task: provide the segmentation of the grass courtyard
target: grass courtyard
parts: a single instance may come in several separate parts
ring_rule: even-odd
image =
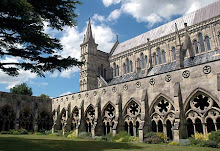
[[[0,151],[210,151],[219,150],[217,149],[201,147],[177,146],[170,146],[162,144],[158,144],[154,145],[141,143],[117,143],[101,141],[97,141],[80,139],[72,139],[63,137],[59,137],[42,135],[0,135]]]

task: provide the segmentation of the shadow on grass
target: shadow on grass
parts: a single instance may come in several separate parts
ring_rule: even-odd
[[[121,149],[128,150],[135,149],[139,149],[143,148],[135,145],[136,144],[126,143],[115,143],[111,142],[95,141],[86,141],[62,140],[42,139],[29,139],[17,137],[1,137],[0,140],[0,151],[103,151],[109,149]]]

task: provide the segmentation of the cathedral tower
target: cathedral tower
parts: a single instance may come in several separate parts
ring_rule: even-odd
[[[85,62],[83,63],[85,64],[81,67],[80,76],[80,91],[84,91],[94,89],[98,87],[97,84],[97,67],[96,60],[97,48],[98,44],[95,43],[95,40],[92,34],[91,23],[89,18],[89,20],[87,28],[86,35],[84,35],[84,39],[82,44],[80,45],[81,49],[81,61]]]

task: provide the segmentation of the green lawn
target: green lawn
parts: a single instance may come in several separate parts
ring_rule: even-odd
[[[0,151],[212,151],[217,150],[219,149],[196,147],[171,146],[159,144],[157,145],[153,145],[141,143],[116,143],[100,141],[85,140],[75,139],[75,140],[67,138],[61,137],[46,136],[36,135],[0,135]]]

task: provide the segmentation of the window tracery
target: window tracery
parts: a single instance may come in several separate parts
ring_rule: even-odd
[[[192,97],[188,103],[188,105],[186,111],[187,125],[188,135],[189,137],[195,133],[195,132],[199,132],[205,134],[211,131],[219,129],[218,128],[218,119],[220,119],[220,110],[218,106],[212,98],[208,95],[204,93],[199,91]],[[189,129],[193,129],[193,131],[191,130]]]
[[[125,122],[125,129],[131,136],[135,136],[138,135],[138,132],[140,120],[141,107],[136,102],[132,100],[127,106],[125,110],[124,116]]]
[[[103,115],[103,123],[104,131],[104,135],[106,135],[110,132],[111,132],[115,122],[115,109],[110,103],[105,107]]]
[[[155,132],[161,132],[165,133],[171,140],[173,137],[173,127],[175,119],[175,109],[173,105],[172,105],[170,101],[165,98],[161,96],[156,102],[153,107],[152,114],[151,112],[152,126],[152,130]]]

